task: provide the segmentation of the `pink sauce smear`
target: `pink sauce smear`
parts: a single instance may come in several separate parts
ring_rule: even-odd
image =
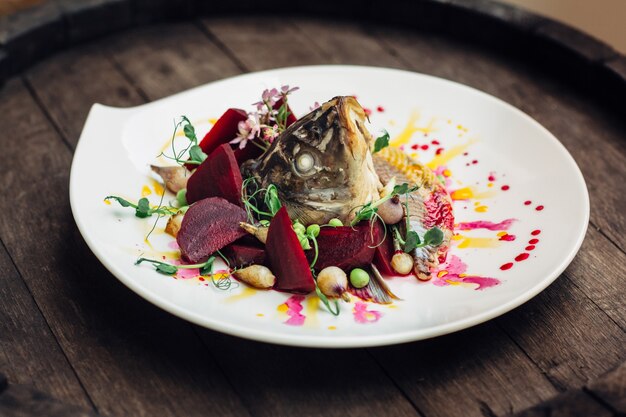
[[[465,230],[486,229],[492,231],[497,231],[508,230],[517,219],[511,218],[498,223],[487,221],[482,221],[464,222],[458,224],[457,230]]]
[[[285,313],[291,317],[284,323],[286,324],[296,326],[301,326],[305,323],[306,316],[302,315],[301,312],[303,310],[302,301],[306,298],[301,295],[292,295],[285,303],[288,309]]]
[[[378,311],[372,310],[367,310],[368,304],[363,302],[358,301],[360,302],[356,302],[353,310],[354,318],[357,323],[365,324],[377,322],[381,318],[382,314]]]
[[[457,255],[451,255],[448,264],[442,265],[441,270],[447,271],[447,273],[441,277],[437,277],[433,282],[434,285],[441,286],[446,286],[451,285],[450,282],[470,283],[479,285],[474,290],[482,290],[499,285],[501,281],[495,278],[476,276],[465,275],[461,276],[461,275],[466,273],[467,266]]]

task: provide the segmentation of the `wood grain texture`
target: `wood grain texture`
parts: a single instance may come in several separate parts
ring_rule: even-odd
[[[626,415],[626,361],[618,367],[599,378],[587,386],[587,389],[596,397],[609,406],[613,410],[620,415]]]
[[[566,274],[532,300],[497,320],[529,357],[533,359],[556,387],[561,391],[580,387],[618,365],[626,359],[626,334],[576,286],[572,285]]]
[[[24,86],[17,80],[9,83],[0,94],[0,130],[20,132],[21,141],[7,141],[0,157],[0,163],[9,173],[28,172],[28,175],[14,175],[11,189],[15,190],[11,200],[1,199],[0,208],[5,214],[0,218],[0,236],[29,287],[51,328],[99,412],[106,415],[204,415],[207,409],[219,415],[248,415],[246,411],[188,323],[174,317],[140,299],[115,279],[97,262],[80,237],[71,215],[68,201],[60,196],[53,205],[47,201],[48,195],[67,196],[71,154],[46,119]],[[33,258],[33,244],[23,236],[47,236],[37,241],[37,256]]]
[[[33,299],[29,291],[12,262],[3,245],[0,242],[0,301],[0,368],[13,383],[31,385],[38,389],[46,392],[60,400],[68,403],[91,408],[91,403]],[[11,189],[13,175],[0,168],[0,188]]]
[[[37,65],[25,73],[25,78],[55,126],[73,149],[76,145],[89,110],[94,102],[112,106],[127,107],[141,104],[145,101],[120,73],[116,69],[114,65],[101,51],[102,45],[98,43],[93,43],[60,54],[51,59]]]
[[[66,404],[55,399],[44,393],[25,385],[17,385],[11,384],[4,392],[0,392],[0,415],[8,417],[38,417],[42,416],[51,417],[97,417],[96,413],[89,409]]]
[[[243,64],[248,71],[257,71],[266,69],[302,65],[308,65],[329,63],[329,59],[316,45],[311,43],[304,35],[291,24],[285,24],[285,18],[279,17],[266,16],[264,17],[249,17],[237,18],[237,24],[233,25],[233,19],[219,18],[203,19],[202,22],[208,31],[233,54],[236,59]]]
[[[191,23],[179,23],[142,28],[110,39],[104,48],[108,56],[112,57],[115,64],[142,93],[151,100],[162,98],[208,82],[238,74],[240,70],[216,45],[210,42],[197,26]]]
[[[569,391],[546,402],[518,413],[513,417],[611,417],[615,415],[607,408],[581,390]]]
[[[202,329],[201,333],[214,355],[218,355],[222,352],[229,352],[222,365],[253,415],[266,417],[279,416],[361,416],[365,415],[386,416],[417,416],[417,412],[367,352],[363,349],[349,349],[337,350],[293,348],[243,340]]]

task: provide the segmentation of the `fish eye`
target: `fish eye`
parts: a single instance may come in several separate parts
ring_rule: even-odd
[[[310,153],[306,152],[301,152],[296,158],[295,163],[295,167],[299,173],[306,174],[313,169],[315,161],[313,157]]]

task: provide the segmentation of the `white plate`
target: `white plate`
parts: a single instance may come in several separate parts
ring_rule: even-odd
[[[425,75],[389,69],[349,66],[319,66],[280,69],[244,75],[202,86],[150,104],[124,109],[93,105],[74,156],[70,185],[71,208],[80,231],[97,258],[125,285],[154,304],[186,320],[225,333],[266,342],[313,347],[357,347],[383,345],[419,340],[467,328],[505,313],[535,296],[557,278],[571,261],[582,243],[589,217],[588,194],[581,172],[568,152],[553,135],[524,113],[493,97],[463,85]],[[225,292],[198,278],[176,279],[156,273],[151,267],[133,265],[138,255],[172,257],[171,238],[161,232],[164,222],[160,222],[148,245],[143,239],[154,221],[137,219],[131,210],[102,203],[105,196],[113,194],[136,200],[144,193],[155,203],[160,199],[148,167],[171,135],[174,117],[188,115],[201,135],[210,128],[209,119],[219,117],[228,106],[250,110],[264,88],[287,84],[301,87],[289,100],[296,115],[307,113],[310,105],[338,95],[356,95],[363,106],[371,110],[371,132],[387,129],[393,139],[424,162],[430,162],[441,147],[438,162],[444,162],[450,190],[458,190],[454,196],[470,198],[455,201],[456,222],[489,221],[496,223],[515,218],[507,231],[505,225],[489,229],[461,230],[449,257],[454,264],[442,267],[439,277],[425,284],[409,278],[390,278],[391,288],[403,299],[390,306],[343,302],[340,317],[333,317],[318,305],[315,296],[306,297],[298,314],[298,302],[283,293],[255,291],[237,285]],[[518,261],[513,260],[525,252],[529,259]],[[540,240],[527,250],[530,238]],[[455,261],[460,260],[468,267],[465,272]],[[500,268],[509,262],[514,265],[506,271]]]

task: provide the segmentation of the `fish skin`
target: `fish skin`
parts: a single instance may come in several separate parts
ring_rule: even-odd
[[[441,245],[437,247],[427,246],[415,249],[411,254],[414,260],[414,270],[419,280],[428,280],[432,277],[432,273],[437,266],[445,261],[446,257],[454,231],[454,218],[451,200],[444,186],[431,169],[413,159],[397,148],[387,147],[375,154],[373,158],[375,169],[382,183],[386,185],[394,176],[397,184],[407,183],[411,186],[420,185],[419,189],[412,193],[408,201],[409,217],[412,228],[421,238],[427,230],[435,226],[440,228],[444,234],[444,239]]]
[[[374,140],[365,127],[366,114],[355,98],[346,95],[334,98],[295,122],[275,140],[269,149],[258,160],[245,163],[242,168],[245,177],[253,176],[261,187],[265,188],[273,183],[277,188],[279,197],[292,219],[298,219],[304,224],[325,224],[333,218],[338,218],[345,224],[349,223],[360,206],[379,198],[380,181],[375,171],[370,149]]]

